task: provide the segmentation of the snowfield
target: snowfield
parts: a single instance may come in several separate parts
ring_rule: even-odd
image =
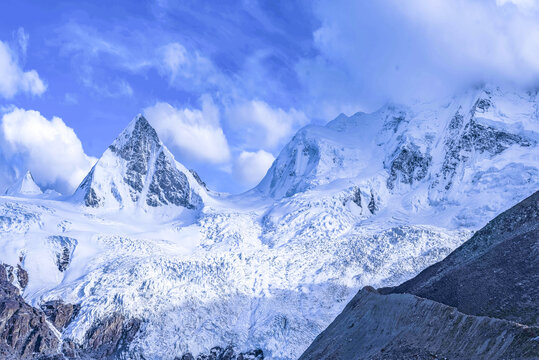
[[[234,345],[239,352],[261,348],[268,359],[296,359],[365,284],[377,287],[400,284],[435,262],[441,260],[495,215],[536,191],[539,180],[539,103],[537,93],[505,92],[496,88],[483,88],[439,104],[419,104],[411,108],[389,105],[372,114],[341,115],[326,126],[309,126],[301,130],[283,150],[261,183],[254,189],[242,195],[218,194],[208,190],[175,159],[138,116],[104,154],[73,198],[58,200],[12,193],[0,199],[0,261],[15,266],[20,263],[30,276],[23,297],[34,306],[48,300],[58,299],[82,305],[79,315],[60,336],[80,342],[94,322],[116,311],[144,322],[124,358],[173,359],[189,351],[195,355],[216,346]],[[168,187],[182,190],[179,198]]]

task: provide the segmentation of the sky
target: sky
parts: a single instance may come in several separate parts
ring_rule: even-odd
[[[197,171],[211,189],[234,193],[245,191],[258,183],[282,148],[301,127],[311,124],[323,125],[342,113],[350,115],[358,111],[372,111],[389,102],[408,104],[448,96],[484,83],[508,84],[530,88],[539,85],[539,0],[401,0],[227,1],[179,1],[165,0],[143,1],[49,1],[3,0],[0,4],[0,192],[29,168],[40,186],[69,194],[73,191],[107,147],[138,113],[144,114],[179,162]]]

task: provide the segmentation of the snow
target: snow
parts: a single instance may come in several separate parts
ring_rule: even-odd
[[[14,196],[32,196],[41,195],[42,191],[37,184],[36,184],[30,171],[27,171],[24,176],[19,179],[11,186],[6,190],[5,195]]]
[[[160,141],[152,143],[147,162],[152,165],[159,151],[187,178],[190,188],[200,199],[199,206],[191,209],[166,203],[153,208],[143,203],[118,203],[109,186],[113,182],[124,200],[131,197],[124,180],[128,163],[108,149],[95,167],[92,184],[104,199],[104,207],[84,207],[79,194],[68,201],[34,198],[0,197],[0,261],[14,265],[20,261],[30,275],[24,298],[34,305],[54,298],[82,305],[80,314],[62,335],[80,341],[94,321],[115,311],[145,320],[130,349],[133,358],[171,359],[188,351],[196,354],[212,347],[233,344],[241,351],[261,348],[269,359],[296,359],[363,285],[386,286],[400,283],[445,257],[492,217],[535,191],[539,182],[537,95],[507,93],[494,89],[479,89],[437,104],[417,104],[409,109],[391,104],[372,114],[341,115],[326,126],[309,126],[301,130],[283,150],[260,185],[243,195],[227,195],[206,191],[186,168],[176,162]],[[447,189],[442,174],[450,149],[447,139],[465,134],[464,124],[453,134],[449,124],[458,110],[465,124],[472,119],[506,133],[517,134],[530,143],[526,146],[513,142],[497,154],[478,147],[482,139],[473,139],[475,145],[455,151],[459,160]],[[56,264],[57,244],[52,244],[49,236],[65,236],[77,240],[69,264],[63,273]],[[397,166],[393,163],[404,149],[414,149],[430,162],[424,175],[418,171],[416,160]],[[475,104],[481,98],[489,98],[492,105],[484,112],[471,115]],[[393,188],[387,187],[392,169],[396,172]],[[132,125],[116,141],[127,141]],[[371,197],[377,206],[373,212],[369,207]]]

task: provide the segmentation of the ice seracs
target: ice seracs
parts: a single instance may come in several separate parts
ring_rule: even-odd
[[[33,176],[29,170],[21,177],[11,186],[5,191],[5,195],[12,196],[37,196],[43,193],[39,186],[35,182]]]
[[[107,149],[77,189],[74,195],[74,199],[80,201],[86,206],[96,208],[117,209],[140,208],[148,209],[168,205],[173,205],[189,209],[193,209],[200,206],[202,202],[199,194],[205,190],[189,171],[175,160],[173,156],[160,140],[155,130],[142,115],[138,115]]]

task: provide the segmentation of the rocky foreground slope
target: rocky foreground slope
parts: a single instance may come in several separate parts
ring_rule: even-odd
[[[400,359],[404,358],[425,359],[439,358],[452,359],[539,359],[539,306],[537,302],[539,286],[539,191],[528,198],[497,217],[465,243],[442,261],[431,266],[412,279],[394,288],[381,289],[380,293],[369,286],[360,291],[326,330],[316,338],[300,359]]]

